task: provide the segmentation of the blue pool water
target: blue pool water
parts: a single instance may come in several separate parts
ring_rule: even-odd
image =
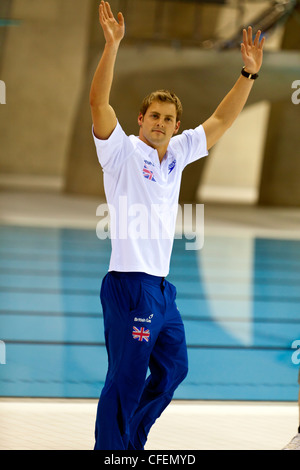
[[[204,247],[199,251],[186,251],[184,239],[175,239],[169,278],[177,287],[177,304],[185,324],[189,358],[189,375],[176,392],[175,398],[210,400],[297,400],[298,389],[297,378],[299,366],[292,358],[298,357],[291,345],[295,340],[300,339],[300,240],[286,240],[225,237],[205,236]],[[107,364],[99,292],[102,278],[107,270],[110,252],[110,240],[98,240],[94,230],[6,226],[0,227],[0,356],[5,364],[0,364],[0,396],[61,397],[97,398],[103,385]]]

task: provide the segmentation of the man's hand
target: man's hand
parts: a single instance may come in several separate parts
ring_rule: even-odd
[[[118,21],[115,19],[110,6],[108,2],[101,1],[99,8],[99,20],[102,27],[107,44],[112,44],[119,43],[123,39],[125,31],[125,26],[123,14],[119,12],[117,16]]]
[[[265,37],[260,40],[261,30],[258,31],[255,37],[254,42],[252,42],[252,28],[250,25],[247,30],[243,28],[243,42],[241,45],[241,52],[246,71],[253,74],[258,72],[260,68],[262,63],[263,53],[263,48]]]

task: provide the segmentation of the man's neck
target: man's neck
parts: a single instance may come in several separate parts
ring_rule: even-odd
[[[161,163],[167,151],[168,147],[168,145],[160,146],[156,146],[151,144],[143,135],[139,134],[139,139],[149,146],[150,147],[156,150],[157,150],[158,155],[160,163]]]

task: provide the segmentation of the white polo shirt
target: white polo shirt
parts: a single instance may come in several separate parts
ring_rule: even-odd
[[[118,122],[116,127],[107,140],[100,140],[93,134],[98,158],[104,173],[104,187],[110,214],[110,232],[112,248],[109,271],[144,272],[152,275],[166,277],[169,272],[170,260],[175,230],[182,172],[186,165],[208,154],[204,129],[201,125],[195,129],[186,131],[171,138],[166,155],[160,163],[157,151],[135,136],[127,136]]]

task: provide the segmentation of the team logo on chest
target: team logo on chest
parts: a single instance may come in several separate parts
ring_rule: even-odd
[[[144,327],[138,328],[134,326],[133,325],[132,337],[137,340],[141,342],[143,341],[148,342],[150,337],[150,333],[149,329],[145,329]]]
[[[175,159],[169,164],[168,169],[168,174],[170,174],[173,170],[175,167],[176,163],[176,159]]]
[[[143,171],[143,176],[147,179],[151,181],[156,182],[154,175],[152,170],[149,169],[146,164],[144,164]]]

